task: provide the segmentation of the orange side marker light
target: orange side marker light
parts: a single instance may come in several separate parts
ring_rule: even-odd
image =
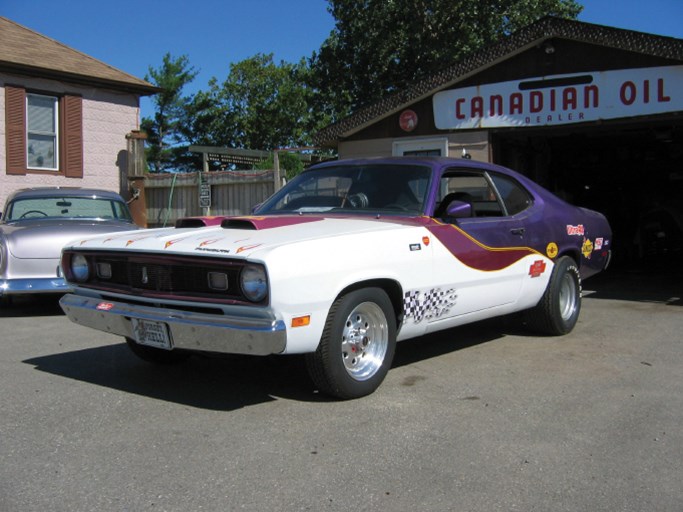
[[[300,327],[304,327],[309,325],[310,323],[310,315],[306,315],[306,316],[297,317],[293,317],[292,320],[291,325],[293,328]]]

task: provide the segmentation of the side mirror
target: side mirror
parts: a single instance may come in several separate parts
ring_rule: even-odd
[[[472,217],[472,205],[469,203],[457,200],[453,200],[448,206],[446,212],[446,216],[449,217],[458,219],[461,218],[467,218]]]

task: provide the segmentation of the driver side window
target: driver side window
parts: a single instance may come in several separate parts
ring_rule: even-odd
[[[446,210],[451,201],[458,200],[471,205],[473,217],[503,216],[503,210],[489,181],[483,173],[472,171],[460,171],[445,174],[441,179],[437,204],[434,216],[444,218]]]

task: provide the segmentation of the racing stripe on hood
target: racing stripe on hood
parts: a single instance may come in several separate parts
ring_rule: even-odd
[[[471,268],[482,271],[497,271],[505,268],[530,255],[539,255],[539,251],[526,247],[514,247],[494,248],[486,246],[475,239],[456,226],[441,224],[429,224],[427,228],[455,257],[465,265]]]

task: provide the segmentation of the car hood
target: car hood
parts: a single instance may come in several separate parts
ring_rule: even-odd
[[[33,259],[59,258],[62,247],[71,241],[106,233],[134,230],[140,229],[133,224],[111,221],[68,221],[60,220],[54,221],[46,220],[44,221],[29,221],[1,226],[0,231],[4,237],[9,250],[14,257]]]
[[[205,227],[156,229],[127,234],[117,234],[99,237],[80,242],[73,246],[90,249],[127,249],[146,252],[187,253],[221,256],[258,257],[257,253],[271,249],[278,246],[311,240],[352,235],[374,231],[395,229],[427,224],[429,218],[385,217],[381,218],[356,216],[352,217],[308,215],[291,216],[243,217],[225,218],[220,224],[211,221]]]

